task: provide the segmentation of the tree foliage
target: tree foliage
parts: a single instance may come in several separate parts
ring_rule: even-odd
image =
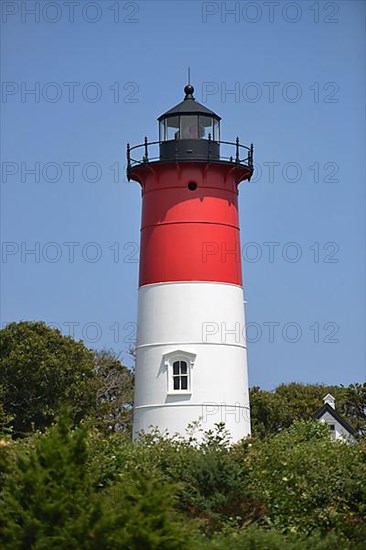
[[[298,422],[280,434],[261,440],[245,440],[231,447],[226,444],[225,433],[220,425],[215,432],[207,433],[201,445],[192,445],[186,440],[151,434],[133,444],[124,432],[107,436],[94,429],[75,428],[63,414],[57,424],[43,434],[39,433],[22,440],[0,440],[0,511],[0,542],[5,549],[67,549],[71,548],[90,549],[235,549],[239,548],[301,550],[327,550],[337,546],[345,550],[364,549],[366,502],[366,449],[364,440],[354,445],[332,442],[325,427],[316,422]]]
[[[70,409],[75,425],[87,417],[91,423],[108,432],[120,429],[132,429],[133,373],[122,364],[117,354],[110,350],[93,351],[86,348],[82,341],[78,342],[41,322],[30,322],[10,323],[0,333],[0,433],[12,430],[16,437],[37,430],[43,430],[52,423],[59,411],[61,406],[66,404]]]
[[[3,414],[11,418],[11,425],[15,435],[23,435],[32,430],[41,430],[50,425],[57,414],[62,403],[70,405],[73,418],[76,423],[96,409],[96,393],[99,383],[94,370],[94,355],[83,344],[61,334],[57,329],[51,328],[42,322],[20,322],[9,324],[0,331],[0,378],[2,386],[2,398]]]
[[[329,386],[317,384],[303,384],[294,382],[287,384],[281,384],[273,391],[268,391],[255,387],[251,388],[250,395],[252,430],[253,434],[260,437],[279,433],[284,429],[290,427],[295,420],[309,420],[316,411],[323,403],[323,397],[329,392],[336,398],[336,410],[349,421],[351,425],[361,433],[366,433],[366,384],[353,384],[347,387],[337,386]]]
[[[250,465],[251,493],[263,501],[265,510],[261,522],[288,532],[295,532],[309,534],[315,531],[326,532],[335,530],[346,539],[358,533],[359,538],[366,535],[363,519],[366,513],[365,491],[366,487],[365,448],[364,442],[360,445],[352,445],[332,441],[326,426],[318,422],[296,421],[289,429],[252,447],[246,459]]]
[[[23,449],[15,453],[16,458],[13,468],[9,464],[13,457],[9,451],[7,457],[2,456],[2,470],[5,481],[0,497],[0,504],[3,511],[0,521],[3,548],[20,549],[27,548],[48,549],[133,549],[137,548],[174,550],[189,548],[186,528],[174,508],[174,489],[168,484],[162,485],[158,479],[136,475],[132,478],[126,477],[104,491],[95,486],[92,470],[88,466],[92,451],[87,440],[87,432],[80,428],[73,429],[64,412],[56,426],[51,429],[48,434],[37,437],[33,448],[26,454]]]
[[[123,429],[131,432],[132,426],[133,399],[134,383],[134,376],[133,372],[123,365],[118,354],[110,350],[101,350],[94,353],[94,367],[96,375],[100,382],[100,386],[97,392],[99,427],[108,432],[118,431]]]
[[[189,431],[186,438],[164,436],[156,431],[141,437],[134,445],[130,440],[133,382],[133,373],[122,365],[118,355],[108,350],[95,352],[39,322],[11,323],[1,331],[0,366],[0,547],[6,549],[157,549],[215,549],[328,550],[337,546],[343,550],[363,550],[366,537],[366,441],[363,436],[353,445],[332,441],[325,425],[309,419],[320,406],[325,393],[333,393],[338,409],[362,435],[366,424],[366,384],[354,384],[347,387],[317,385],[283,384],[271,392],[252,387],[251,398],[253,436],[230,447],[224,424],[219,424],[199,441]]]

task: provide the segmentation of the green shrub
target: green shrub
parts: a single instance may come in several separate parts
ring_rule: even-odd
[[[334,533],[325,536],[317,534],[306,536],[302,536],[291,534],[285,534],[274,529],[264,529],[256,525],[252,525],[244,529],[238,530],[233,530],[215,535],[212,540],[207,540],[199,547],[203,550],[207,548],[207,550],[333,550],[340,541]],[[354,550],[357,548],[343,541],[342,546],[342,550]]]
[[[366,537],[364,522],[366,514],[366,441],[351,445],[331,442],[327,428],[316,422],[298,422],[282,433],[264,440],[248,439],[229,447],[223,426],[206,434],[201,444],[192,445],[180,438],[169,438],[155,433],[147,435],[134,444],[122,433],[108,436],[93,429],[74,428],[64,413],[56,425],[43,434],[39,433],[21,440],[0,439],[0,497],[2,545],[5,549],[140,549],[251,549],[326,550],[336,545],[345,550],[361,549]]]
[[[264,442],[259,442],[252,446],[246,460],[246,466],[250,468],[250,493],[262,500],[266,511],[262,518],[262,523],[287,532],[310,533],[317,531],[324,533],[335,529],[340,535],[356,540],[366,535],[363,522],[366,511],[365,494],[366,480],[365,445],[351,445],[331,441],[327,428],[316,422],[298,421],[288,430]]]
[[[161,483],[161,479],[139,475],[122,476],[120,481],[116,482],[107,489],[96,487],[90,454],[95,452],[88,443],[86,431],[80,428],[72,429],[64,413],[56,425],[47,434],[36,437],[34,447],[27,452],[20,450],[15,464],[11,465],[12,451],[7,448],[3,448],[3,485],[0,497],[0,504],[3,512],[0,521],[3,547],[11,549],[35,549],[39,550],[60,549],[130,549],[167,549],[190,548],[190,532],[174,509],[174,486]]]

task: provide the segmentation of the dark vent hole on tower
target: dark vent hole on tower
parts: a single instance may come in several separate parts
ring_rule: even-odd
[[[188,185],[188,189],[191,191],[193,191],[197,189],[197,183],[193,182],[189,182]]]

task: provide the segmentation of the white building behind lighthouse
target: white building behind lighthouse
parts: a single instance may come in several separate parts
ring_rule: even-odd
[[[241,181],[250,179],[253,171],[253,148],[240,145],[238,138],[235,143],[224,142],[231,155],[224,159],[220,150],[220,117],[194,100],[192,86],[187,84],[183,101],[159,117],[159,142],[149,144],[146,138],[142,145],[128,148],[128,178],[140,183],[142,190],[142,207],[138,317],[138,336],[136,354],[136,380],[134,410],[134,437],[156,426],[161,432],[185,435],[188,424],[198,421],[202,430],[214,429],[216,423],[224,422],[233,443],[250,434],[250,424],[243,292],[240,251],[240,233],[238,211],[238,186]]]

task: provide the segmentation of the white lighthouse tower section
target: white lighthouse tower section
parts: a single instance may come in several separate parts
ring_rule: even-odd
[[[150,431],[152,427],[158,427],[160,432],[166,431],[171,435],[178,433],[184,436],[188,424],[200,420],[200,427],[205,431],[214,428],[217,423],[224,422],[233,443],[250,434],[249,401],[244,316],[243,287],[232,284],[209,282],[176,282],[144,285],[139,290],[138,321],[138,338],[136,354],[136,378],[134,424],[134,439],[139,433]]]

